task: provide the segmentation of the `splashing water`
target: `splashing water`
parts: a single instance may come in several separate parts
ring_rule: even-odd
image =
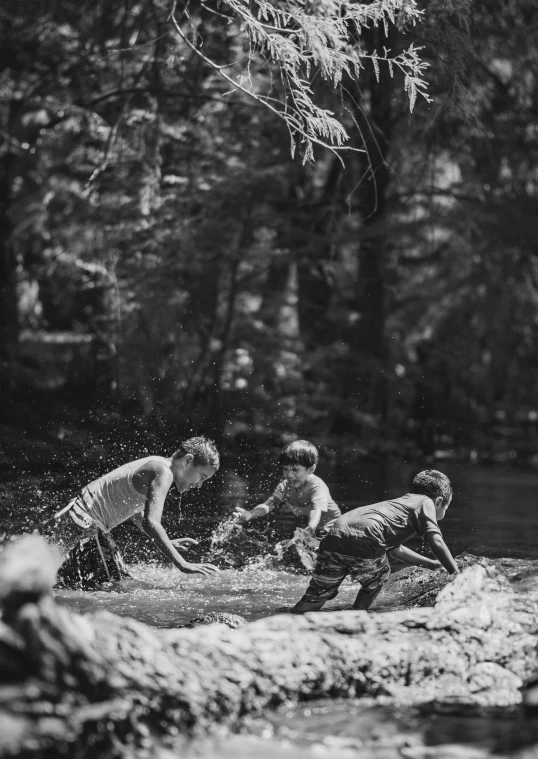
[[[307,537],[302,530],[297,530],[293,538],[273,545],[264,535],[249,527],[245,530],[235,515],[218,524],[210,538],[207,550],[202,556],[203,560],[218,564],[221,568],[218,574],[207,577],[181,574],[175,567],[153,563],[137,563],[129,566],[130,578],[91,592],[63,590],[57,591],[57,599],[80,612],[106,609],[122,616],[129,616],[156,627],[175,627],[186,624],[194,617],[214,612],[239,614],[248,619],[264,617],[291,606],[302,596],[308,582],[306,569],[313,564],[314,549],[318,541]],[[341,595],[340,602],[344,599],[351,604],[353,589]]]
[[[283,569],[304,574],[311,572],[314,566],[316,552],[320,542],[305,530],[296,528],[292,538],[274,543],[270,542],[265,535],[249,525],[244,525],[236,514],[221,521],[214,530],[208,544],[207,551],[203,552],[199,560],[214,563],[222,567],[240,569],[251,565],[264,566],[269,569]]]
[[[237,535],[242,531],[242,526],[238,514],[233,514],[218,524],[211,536],[210,541],[210,549],[211,553],[221,550],[224,544],[228,542],[232,536]]]
[[[314,568],[315,564],[317,550],[319,546],[320,541],[301,528],[296,528],[292,538],[288,540],[279,542],[275,546],[276,560],[283,566],[298,571],[303,574],[310,574]]]
[[[217,525],[208,541],[201,541],[200,545],[191,555],[197,554],[196,561],[210,562],[222,567],[239,569],[251,564],[257,564],[265,557],[274,554],[274,548],[265,535],[251,526],[245,527],[237,514],[226,518]]]

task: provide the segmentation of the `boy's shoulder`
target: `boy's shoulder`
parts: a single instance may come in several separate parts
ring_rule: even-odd
[[[416,511],[425,507],[430,507],[435,509],[435,505],[430,497],[423,494],[409,492],[396,499],[396,502],[400,503],[405,507],[410,509]]]
[[[328,490],[328,486],[323,479],[315,474],[313,473],[308,476],[307,485],[309,485],[311,489],[318,487],[322,487],[323,489]]]
[[[137,473],[146,473],[170,475],[172,478],[172,473],[170,460],[160,456],[150,456],[145,459],[141,459],[132,463],[135,467],[138,463]]]
[[[429,502],[433,503],[433,500],[429,496],[422,494],[417,493],[409,492],[402,497],[412,499],[412,502],[419,505],[425,502]]]

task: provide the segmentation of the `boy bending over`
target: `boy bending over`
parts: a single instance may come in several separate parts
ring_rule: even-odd
[[[161,522],[166,497],[173,483],[181,493],[201,486],[219,469],[219,454],[213,442],[201,436],[185,440],[171,457],[149,456],[123,465],[87,485],[54,519],[63,519],[75,534],[75,544],[60,568],[58,575],[59,580],[64,586],[88,589],[110,580],[118,580],[128,575],[121,555],[110,534],[111,530],[129,519],[154,541],[163,554],[182,572],[208,574],[219,571],[214,565],[189,563],[179,554],[177,549],[185,551],[196,540],[189,538],[170,539]]]
[[[313,536],[317,530],[327,529],[328,525],[341,515],[341,511],[332,498],[328,488],[322,479],[314,474],[319,458],[318,451],[313,444],[305,440],[297,440],[285,446],[279,457],[279,463],[282,467],[284,479],[280,482],[270,497],[263,503],[258,505],[251,511],[236,507],[235,512],[239,514],[241,520],[246,522],[257,518],[266,516],[276,507],[281,507],[284,512],[290,512],[295,518],[295,526],[303,528]]]
[[[452,486],[447,476],[436,470],[425,470],[415,476],[412,486],[412,492],[398,498],[354,509],[338,518],[320,544],[315,567],[310,583],[303,597],[292,609],[292,613],[302,613],[321,609],[325,602],[335,597],[343,580],[349,575],[361,583],[361,588],[353,605],[353,609],[368,610],[386,582],[391,572],[387,554],[388,550],[396,558],[406,563],[431,569],[443,567],[452,575],[458,572],[457,566],[443,538],[437,522],[444,517],[452,498]],[[437,560],[424,557],[401,544],[416,534],[425,538]]]

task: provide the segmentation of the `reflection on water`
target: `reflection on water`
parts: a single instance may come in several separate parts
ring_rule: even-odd
[[[332,701],[319,701],[280,711],[249,723],[249,735],[235,736],[217,746],[208,747],[197,754],[198,759],[250,759],[255,756],[259,759],[284,759],[288,757],[310,759],[399,759],[403,756],[412,759],[427,759],[440,755],[428,752],[428,747],[446,746],[442,759],[480,759],[513,751],[538,740],[538,729],[514,714],[504,717],[459,717],[439,715],[421,715],[418,710],[370,705],[364,701]]]

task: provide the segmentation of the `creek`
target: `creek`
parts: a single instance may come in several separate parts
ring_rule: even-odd
[[[366,757],[427,756],[426,747],[449,743],[462,749],[458,756],[488,756],[493,753],[514,751],[528,739],[537,741],[533,726],[511,712],[493,717],[475,715],[421,714],[415,710],[348,701],[304,703],[249,722],[243,735],[229,736],[191,750],[198,759],[245,759],[252,757]],[[81,613],[104,609],[119,615],[134,618],[149,625],[164,628],[182,626],[194,617],[213,612],[229,612],[253,620],[268,616],[296,602],[306,586],[309,577],[286,568],[271,556],[252,557],[242,569],[224,568],[215,577],[187,576],[161,563],[134,563],[130,568],[133,577],[112,589],[90,592],[58,590],[57,601]],[[441,526],[445,540],[455,555],[465,551],[496,560],[519,591],[538,600],[538,521],[536,517],[536,496],[538,492],[538,472],[504,467],[483,467],[452,461],[434,464],[449,475],[454,484],[454,499]],[[319,472],[344,510],[409,491],[410,475],[417,469],[403,464],[361,465],[361,472]],[[381,595],[372,610],[376,613],[400,608],[402,599],[397,582]],[[338,597],[326,605],[326,610],[349,608],[358,588],[346,581]],[[411,546],[420,550],[420,543]]]
[[[240,569],[224,569],[214,576],[182,575],[175,568],[159,563],[134,563],[130,569],[134,579],[126,581],[114,589],[93,592],[58,591],[58,599],[81,613],[103,609],[159,627],[176,627],[184,624],[194,617],[212,612],[229,612],[241,615],[250,620],[274,614],[280,608],[292,605],[302,595],[309,577],[286,570],[268,557],[252,558],[248,565]],[[520,560],[521,571],[531,571],[535,560],[538,567],[538,521],[536,517],[536,503],[538,495],[538,472],[514,470],[509,468],[485,468],[451,462],[440,468],[448,474],[454,484],[454,499],[441,526],[446,541],[454,555],[467,551],[479,556]],[[338,503],[346,510],[381,499],[391,493],[407,493],[411,468],[400,465],[363,468],[359,477],[348,471],[344,485],[331,483],[330,472],[324,475]],[[357,588],[346,581],[337,599],[327,604],[325,608],[346,608],[352,601]],[[398,598],[394,593],[382,593],[374,608],[379,611],[398,608]],[[420,542],[408,544],[421,551]]]

